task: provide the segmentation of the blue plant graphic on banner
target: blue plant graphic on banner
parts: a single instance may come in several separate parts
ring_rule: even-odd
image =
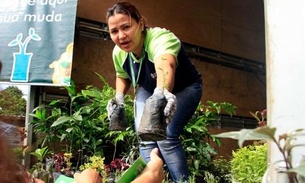
[[[22,42],[23,37],[23,33],[19,33],[16,38],[9,43],[8,46],[12,47],[13,46],[18,46],[19,48],[19,52],[13,53],[13,65],[11,77],[10,81],[21,82],[28,82],[29,73],[30,65],[33,54],[34,53],[27,53],[26,51],[28,43],[29,45],[30,40],[39,41],[41,40],[40,36],[38,36],[35,32],[34,28],[31,27],[29,30],[29,36]]]

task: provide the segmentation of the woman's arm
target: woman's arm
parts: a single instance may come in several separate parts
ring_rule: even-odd
[[[125,95],[129,89],[130,85],[131,85],[131,81],[129,79],[125,79],[118,77],[116,77],[116,91],[117,93],[121,93]]]
[[[169,91],[171,92],[174,86],[175,76],[176,63],[176,59],[173,55],[169,54],[165,54],[158,57],[154,60],[156,73],[157,73],[157,87],[165,88]]]

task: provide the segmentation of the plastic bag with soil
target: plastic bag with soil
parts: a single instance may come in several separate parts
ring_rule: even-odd
[[[121,131],[126,130],[127,126],[127,120],[125,114],[125,110],[124,106],[117,104],[115,104],[111,107],[113,107],[113,110],[109,118],[110,121],[109,126],[109,130],[114,131]]]
[[[164,114],[164,110],[166,103],[166,99],[163,94],[154,94],[149,98],[147,99],[144,107],[144,111],[142,116],[138,130],[138,134],[139,138],[143,141],[158,141],[165,140],[166,138],[166,129],[167,127]]]

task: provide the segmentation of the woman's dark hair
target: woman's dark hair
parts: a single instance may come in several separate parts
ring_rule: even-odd
[[[7,133],[12,133],[12,126],[2,122],[0,122],[0,147],[1,151],[0,162],[0,173],[1,177],[0,179],[0,183],[5,183],[9,182],[16,183],[28,183],[29,181],[27,172],[23,166],[24,165],[18,164],[18,163],[14,154],[12,150],[7,141]]]
[[[138,24],[142,17],[140,13],[134,5],[128,2],[119,2],[107,10],[106,19],[108,22],[109,17],[114,15],[117,14],[125,14],[131,16]]]

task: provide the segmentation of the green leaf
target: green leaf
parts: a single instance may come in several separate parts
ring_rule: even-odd
[[[61,143],[64,139],[65,139],[67,135],[66,134],[62,134],[60,138]]]
[[[82,119],[82,115],[79,114],[79,111],[77,112],[73,115],[73,119],[77,121],[82,121],[83,117]]]
[[[197,171],[199,168],[199,161],[197,160],[194,161],[194,166]]]
[[[213,136],[221,138],[230,138],[238,140],[238,144],[241,148],[244,142],[244,141],[251,140],[274,140],[274,136],[276,129],[277,128],[271,128],[267,126],[263,126],[265,127],[259,127],[255,129],[241,129],[240,131],[236,131],[226,132],[219,134],[215,135],[211,135]]]
[[[87,138],[82,139],[84,140],[84,142],[88,143],[90,140]]]
[[[73,119],[69,116],[62,116],[58,118],[51,126],[52,127],[54,127],[66,122],[71,120]]]
[[[188,151],[197,152],[197,149],[192,147],[188,147],[187,150]]]
[[[69,134],[72,130],[73,131],[74,128],[72,126],[71,128],[67,128],[66,130]]]

